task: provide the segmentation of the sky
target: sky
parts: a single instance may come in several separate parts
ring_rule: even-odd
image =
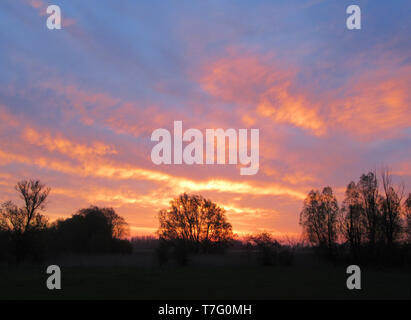
[[[358,180],[361,174],[383,166],[391,167],[396,182],[405,184],[406,190],[411,191],[411,2],[406,0],[384,1],[308,0],[269,1],[249,0],[177,1],[162,0],[138,1],[75,0],[69,1],[21,0],[1,0],[0,5],[0,201],[19,201],[14,186],[20,179],[37,178],[52,188],[45,214],[52,220],[68,217],[80,209],[92,205],[112,207],[129,222],[131,235],[153,235],[158,226],[157,213],[168,206],[170,200],[183,192],[201,194],[224,207],[235,232],[239,234],[268,231],[278,236],[297,237],[301,231],[298,221],[304,198],[310,190],[331,186],[341,202],[348,182]],[[154,165],[150,158],[151,150],[156,143],[150,140],[152,132],[160,127],[172,131],[173,121],[182,120],[183,129],[196,128],[203,132],[208,128],[260,129],[259,170],[256,175],[240,175],[238,165]],[[52,4],[61,6],[62,30],[48,30],[46,7]],[[348,30],[346,8],[352,4],[361,6],[362,30]]]

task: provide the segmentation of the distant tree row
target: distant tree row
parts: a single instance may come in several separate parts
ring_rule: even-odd
[[[383,169],[378,177],[375,171],[360,176],[359,182],[349,182],[345,192],[345,197],[340,207],[331,187],[326,187],[321,191],[312,189],[305,199],[300,218],[304,238],[323,255],[333,259],[343,257],[353,261],[369,263],[379,262],[398,263],[404,262],[403,257],[410,256],[411,240],[411,193],[406,197],[403,185],[395,185],[389,170]],[[19,262],[30,259],[39,261],[47,257],[69,252],[90,254],[95,253],[132,253],[131,241],[124,239],[128,234],[128,223],[111,208],[101,208],[94,206],[80,210],[67,219],[59,219],[51,224],[43,213],[50,189],[37,180],[25,180],[17,183],[15,188],[24,204],[20,207],[8,200],[0,205],[0,260],[14,261]],[[173,199],[167,209],[160,210],[158,216],[159,222],[157,246],[156,251],[161,265],[173,256],[179,264],[186,264],[189,254],[223,252],[235,239],[231,225],[228,221],[224,209],[210,200],[198,195],[191,195],[184,193]],[[282,246],[266,232],[246,238],[246,246],[259,252],[262,263],[268,265],[290,265],[294,256],[287,246]]]
[[[118,215],[112,208],[101,208],[94,206],[80,210],[67,219],[61,219],[49,224],[48,218],[41,213],[45,208],[50,189],[38,180],[25,180],[17,183],[15,188],[23,202],[23,206],[19,207],[11,201],[6,201],[0,205],[0,260],[20,262],[28,259],[38,261],[49,256],[68,252],[87,253],[95,253],[118,252],[127,253],[131,252],[131,243],[123,238],[128,234],[128,226],[124,219]]]
[[[128,223],[111,208],[101,208],[94,206],[80,210],[69,218],[49,223],[48,218],[42,213],[45,209],[50,189],[38,180],[25,180],[17,183],[15,188],[23,202],[23,206],[19,207],[10,200],[0,204],[0,260],[21,262],[29,259],[39,261],[47,257],[69,252],[86,254],[114,252],[121,253],[129,253],[133,250],[130,241],[124,239],[128,234]],[[225,210],[206,198],[198,195],[188,195],[184,193],[171,201],[170,208],[159,211],[159,218],[160,226],[157,233],[159,245],[157,249],[161,261],[168,259],[168,255],[173,255],[180,264],[185,264],[188,253],[200,253],[223,250],[230,244],[234,237],[231,224],[226,219]]]
[[[348,247],[350,258],[357,260],[364,259],[368,261],[379,259],[394,259],[400,245],[408,246],[411,242],[411,192],[406,198],[403,185],[394,186],[392,175],[388,169],[382,169],[379,179],[375,171],[362,175],[357,183],[352,181],[348,185],[345,192],[345,197],[340,208],[331,187],[325,187],[322,191],[314,190],[310,191],[304,202],[303,208],[300,214],[300,224],[303,228],[303,235],[311,244],[323,249],[331,255],[335,254],[336,247],[342,244]]]

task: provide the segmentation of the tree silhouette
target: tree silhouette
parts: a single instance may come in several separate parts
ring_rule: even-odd
[[[345,196],[341,210],[340,221],[340,229],[343,239],[349,243],[351,252],[356,259],[359,255],[359,251],[364,241],[365,228],[364,225],[364,209],[359,189],[355,182],[350,182],[346,189]]]
[[[405,217],[405,224],[406,238],[409,244],[411,244],[411,193],[410,193],[405,201],[404,205]]]
[[[346,252],[345,248],[348,243],[350,258],[368,263],[375,263],[394,264],[403,262],[402,246],[401,241],[406,239],[411,240],[410,232],[411,226],[411,194],[403,203],[404,188],[402,184],[395,186],[392,180],[392,175],[389,169],[383,168],[381,172],[381,186],[375,171],[362,174],[358,183],[350,182],[346,188],[345,197],[340,211],[330,188],[324,188],[322,193],[312,190],[304,201],[304,206],[300,216],[300,223],[303,227],[303,235],[313,244],[319,247],[332,247],[337,239],[342,241],[335,244],[342,244],[343,249],[339,253]],[[337,229],[334,228],[334,218],[337,213]]]
[[[102,252],[130,251],[129,242],[121,240],[128,234],[128,225],[122,217],[118,215],[112,208],[100,208],[96,206],[91,207],[80,210],[70,218],[57,221],[54,228],[57,245],[59,250],[75,252],[85,252],[89,253],[94,252]]]
[[[0,230],[22,234],[24,231],[26,224],[26,216],[23,210],[19,208],[11,201],[7,201],[1,204],[0,213]]]
[[[26,217],[25,231],[27,231],[34,220],[37,223],[42,221],[41,217],[38,211],[40,210],[44,210],[46,205],[46,200],[51,189],[47,187],[38,180],[24,180],[19,182],[18,182],[15,188],[19,193],[21,198],[24,202],[23,210]]]
[[[390,246],[399,239],[401,232],[401,204],[404,192],[403,193],[404,188],[401,185],[398,190],[395,190],[392,180],[391,174],[388,169],[383,169],[381,173],[383,189],[384,193],[384,197],[380,197],[381,222],[382,234],[387,245]]]
[[[13,251],[17,262],[23,261],[29,254],[35,259],[40,259],[44,251],[44,232],[48,226],[48,222],[46,217],[39,212],[45,209],[46,201],[51,189],[47,187],[38,180],[31,180],[23,180],[17,183],[15,188],[24,204],[20,208],[11,201],[6,201],[1,205],[0,214],[0,230],[8,234],[9,250]]]
[[[309,242],[322,248],[332,249],[337,239],[337,231],[338,203],[330,187],[325,187],[322,192],[311,190],[304,202],[303,208],[300,214],[300,224],[303,228],[303,233],[305,237]]]
[[[47,227],[47,220],[39,211],[44,210],[46,205],[46,200],[51,189],[47,187],[38,180],[22,180],[16,184],[15,188],[18,192],[21,199],[23,200],[24,204],[21,208],[17,207],[13,202],[9,201],[4,202],[1,206],[0,223],[0,228],[16,233],[23,234],[31,229],[41,229]]]
[[[159,211],[159,219],[160,225],[158,232],[160,239],[171,242],[182,242],[191,249],[197,252],[201,249],[205,251],[217,247],[221,248],[227,245],[233,239],[232,226],[227,221],[225,214],[225,210],[213,202],[198,195],[189,195],[185,193],[173,199],[170,203],[170,209]]]
[[[19,207],[9,200],[0,205],[0,259],[11,261],[20,262],[28,259],[39,262],[43,260],[48,255],[55,255],[63,252],[100,253],[111,252],[128,253],[132,251],[131,243],[125,239],[129,232],[128,225],[123,217],[119,216],[112,208],[101,208],[94,206],[80,210],[70,218],[64,220],[62,219],[50,224],[45,216],[40,211],[45,209],[47,198],[51,190],[38,180],[24,180],[17,183],[15,187],[23,201],[23,205]]]
[[[378,206],[378,184],[377,177],[375,171],[367,173],[362,175],[358,184],[358,188],[360,193],[363,204],[364,212],[365,231],[368,242],[371,248],[373,248],[379,236],[379,230],[380,214]]]

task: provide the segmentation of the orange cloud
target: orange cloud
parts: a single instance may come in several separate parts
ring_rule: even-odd
[[[303,91],[297,83],[296,75],[304,71],[282,65],[270,59],[256,55],[252,56],[243,54],[231,53],[230,57],[220,58],[204,67],[204,74],[200,77],[200,81],[205,91],[217,98],[235,104],[238,112],[243,112],[242,120],[245,124],[253,125],[264,118],[270,118],[274,123],[285,124],[301,128],[317,136],[322,136],[331,130],[340,129],[360,138],[378,133],[405,128],[411,125],[411,117],[405,116],[411,113],[411,92],[408,87],[411,82],[411,65],[396,66],[386,62],[374,71],[367,71],[361,76],[355,76],[339,88],[320,91],[314,97],[311,92],[313,88],[311,83],[305,83]]]
[[[153,234],[157,229],[149,226],[156,222],[156,213],[162,208],[167,208],[171,199],[176,195],[174,190],[167,190],[160,187],[155,189],[145,194],[135,191],[120,188],[113,190],[112,188],[89,185],[85,185],[79,189],[75,189],[64,187],[53,187],[52,192],[53,196],[63,196],[75,200],[76,203],[81,203],[84,205],[91,204],[105,206],[109,206],[121,210],[122,213],[126,215],[127,219],[131,224],[131,230],[133,234],[140,234],[144,233]],[[256,219],[272,219],[278,216],[278,212],[272,209],[269,209],[239,205],[229,200],[220,199],[217,203],[227,211],[229,219],[235,227],[238,232],[250,231],[251,224],[254,224]],[[146,217],[142,220],[140,214],[145,210]],[[62,217],[61,212],[56,216]],[[60,198],[59,203],[65,200]],[[146,229],[147,233],[142,231]]]
[[[411,93],[409,89],[411,81],[411,65],[403,66],[400,71],[394,68],[388,72],[385,70],[379,70],[367,73],[359,79],[353,81],[351,85],[346,91],[346,96],[342,99],[335,99],[331,104],[331,117],[337,124],[341,125],[348,130],[364,136],[368,136],[391,129],[401,129],[411,126],[411,107]]]
[[[165,173],[170,167],[156,167],[152,169],[143,163],[123,163],[120,158],[125,155],[112,146],[101,141],[81,142],[75,141],[54,131],[37,130],[30,120],[23,121],[0,106],[0,121],[4,130],[25,128],[16,134],[23,140],[9,143],[4,140],[0,153],[0,165],[23,163],[25,175],[33,167],[65,174],[70,181],[86,181],[83,189],[53,187],[53,193],[75,199],[82,199],[82,204],[95,202],[125,210],[135,231],[155,230],[148,221],[160,207],[166,207],[172,197],[183,191],[208,194],[228,211],[230,219],[236,226],[236,231],[247,232],[261,230],[259,226],[274,223],[281,225],[281,221],[271,221],[281,212],[282,217],[290,213],[289,217],[282,220],[294,222],[283,229],[294,229],[299,204],[305,197],[306,187],[321,182],[319,172],[332,171],[334,167],[341,166],[339,155],[328,154],[317,162],[305,159],[301,150],[293,150],[287,146],[286,135],[277,132],[272,123],[298,127],[314,135],[319,143],[312,152],[327,153],[327,139],[323,136],[335,130],[342,130],[357,137],[374,136],[382,131],[410,126],[410,117],[404,116],[410,113],[410,95],[407,85],[410,81],[410,68],[383,70],[367,73],[337,90],[331,89],[314,97],[309,83],[302,90],[300,85],[296,85],[298,70],[290,69],[264,58],[240,55],[233,58],[222,58],[207,66],[201,80],[204,90],[217,100],[234,104],[236,113],[213,107],[207,114],[208,128],[229,118],[233,124],[232,116],[245,125],[261,128],[262,138],[260,146],[262,161],[261,171],[266,174],[249,180],[237,181],[226,176],[226,172],[215,178],[193,178],[193,171],[189,170],[181,173]],[[53,81],[37,85],[36,89],[49,89],[55,93],[58,99],[69,105],[61,109],[66,116],[78,118],[86,125],[102,124],[117,133],[129,133],[136,135],[170,124],[170,115],[173,111],[163,111],[155,106],[141,108],[141,103],[127,101],[107,92],[87,90],[75,84],[67,85]],[[285,200],[269,209],[271,197],[282,196]],[[142,192],[139,188],[134,192],[129,190],[140,183],[153,189]],[[268,176],[275,176],[277,183],[261,181]],[[58,152],[68,158],[62,161],[55,157]],[[402,175],[410,172],[408,167],[402,167]],[[99,186],[102,181],[111,187],[104,188]],[[334,190],[344,192],[337,185]],[[118,185],[128,186],[119,190]],[[279,229],[270,229],[280,234]],[[44,155],[44,149],[51,152]]]
[[[295,71],[286,69],[278,64],[265,61],[266,59],[255,57],[243,57],[222,58],[206,67],[206,74],[200,79],[204,89],[211,94],[224,100],[233,102],[248,109],[255,109],[259,116],[269,118],[276,123],[287,123],[308,130],[315,134],[320,135],[324,134],[326,126],[324,122],[318,113],[318,106],[309,101],[303,94],[292,93],[291,86],[295,76]],[[249,115],[243,120],[250,122],[251,117]]]
[[[102,159],[93,161],[84,161],[79,165],[74,165],[68,162],[56,160],[46,157],[32,157],[19,154],[8,153],[0,150],[0,163],[20,162],[21,163],[32,164],[64,173],[78,175],[86,177],[89,176],[125,180],[125,179],[136,180],[143,180],[166,184],[173,189],[173,194],[177,194],[185,191],[189,192],[212,191],[238,194],[267,195],[277,196],[284,195],[294,198],[301,199],[305,199],[305,194],[297,190],[289,188],[276,184],[261,184],[257,185],[249,182],[239,182],[223,179],[212,179],[204,181],[198,181],[187,178],[170,175],[159,171],[150,170],[142,168],[112,163]]]
[[[285,175],[282,179],[283,181],[288,182],[295,185],[304,183],[309,182],[313,182],[316,180],[312,175],[301,172],[295,172],[293,173],[285,174]]]
[[[53,135],[47,132],[40,133],[35,130],[31,128],[26,128],[23,133],[23,136],[26,141],[32,144],[43,147],[52,152],[56,151],[68,156],[76,159],[80,157],[83,158],[87,156],[100,156],[118,153],[113,146],[109,146],[101,142],[94,142],[91,147],[83,144],[75,143],[65,138],[60,135]]]
[[[19,122],[18,118],[9,112],[8,112],[6,107],[5,106],[0,104],[0,123],[2,123],[0,130],[7,127],[17,127],[19,123]]]

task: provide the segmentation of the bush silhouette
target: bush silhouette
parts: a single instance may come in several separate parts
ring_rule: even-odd
[[[127,240],[118,239],[118,236],[127,234],[127,225],[122,217],[117,215],[112,208],[100,208],[92,205],[91,207],[80,210],[70,218],[63,220],[59,220],[54,227],[54,233],[56,240],[57,250],[84,253],[107,253],[111,252],[128,253],[132,251],[131,243]]]

